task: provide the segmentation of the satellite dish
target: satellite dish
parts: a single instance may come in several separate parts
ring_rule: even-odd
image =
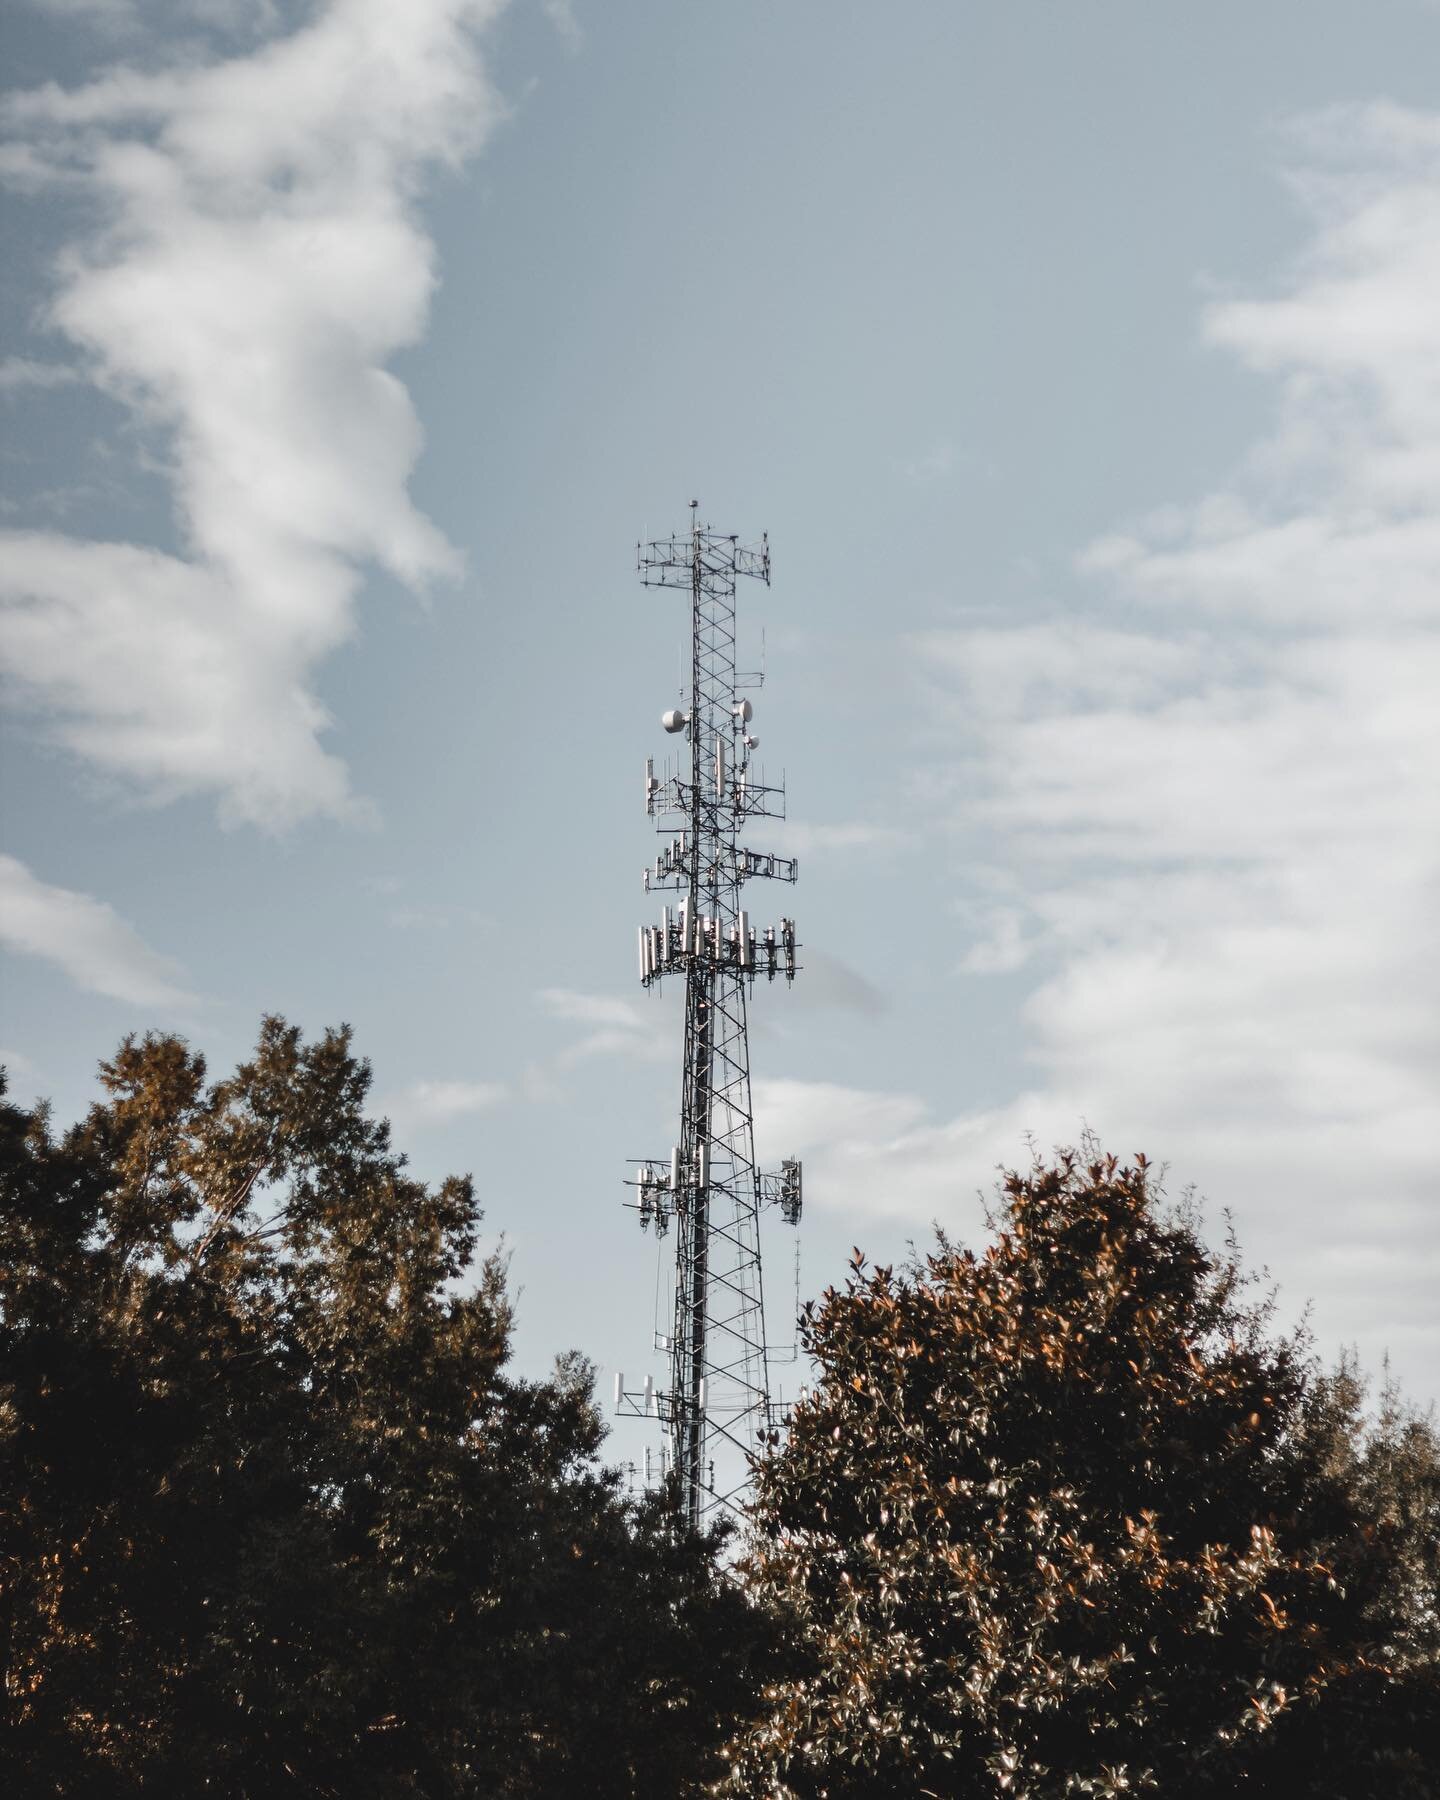
[[[682,710],[673,709],[661,714],[661,724],[665,731],[672,734],[677,733],[684,729],[688,722],[688,714]]]
[[[733,712],[743,723],[748,723],[753,716],[753,705],[748,699],[743,699],[734,705]]]
[[[751,735],[747,735],[744,740],[746,749],[752,751],[759,747],[760,740],[757,736]]]

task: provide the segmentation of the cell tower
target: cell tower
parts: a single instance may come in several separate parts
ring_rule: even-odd
[[[618,1411],[659,1418],[664,1434],[662,1465],[675,1481],[681,1512],[692,1525],[716,1507],[735,1508],[748,1483],[749,1456],[773,1441],[780,1421],[770,1396],[759,1227],[761,1207],[774,1205],[792,1226],[801,1212],[801,1165],[787,1160],[777,1173],[761,1173],[755,1159],[746,1002],[756,980],[794,982],[797,946],[793,919],[757,930],[742,902],[745,883],[758,877],[795,882],[796,861],[742,847],[739,834],[750,819],[784,816],[785,791],[752,774],[752,705],[741,689],[758,687],[762,678],[736,676],[736,578],[770,579],[768,539],[750,547],[700,524],[693,500],[689,533],[639,545],[636,562],[645,585],[689,591],[691,606],[689,706],[663,714],[664,730],[687,737],[689,756],[658,777],[651,758],[645,764],[645,806],[665,844],[642,878],[645,890],[678,896],[638,932],[639,976],[648,989],[672,974],[686,984],[679,1139],[667,1156],[640,1162],[630,1182],[641,1226],[663,1236],[675,1225],[673,1318],[669,1332],[656,1331],[655,1348],[670,1353],[670,1387],[626,1389],[623,1374],[615,1380]]]

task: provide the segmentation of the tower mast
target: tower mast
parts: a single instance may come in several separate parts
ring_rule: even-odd
[[[689,706],[663,715],[665,731],[686,736],[689,751],[676,772],[656,776],[652,758],[645,765],[645,808],[665,843],[642,879],[646,892],[676,894],[678,905],[638,931],[639,975],[647,989],[671,974],[686,983],[680,1134],[668,1157],[641,1162],[631,1182],[642,1227],[663,1236],[675,1225],[673,1317],[655,1346],[670,1353],[669,1387],[628,1389],[616,1378],[619,1411],[659,1417],[681,1514],[693,1525],[715,1507],[736,1507],[748,1483],[749,1457],[773,1439],[778,1416],[770,1396],[759,1228],[760,1209],[773,1203],[793,1226],[801,1210],[801,1166],[791,1159],[776,1173],[761,1173],[755,1159],[746,1002],[757,978],[794,980],[797,945],[793,919],[758,930],[743,903],[744,884],[758,876],[794,883],[796,861],[748,849],[739,840],[748,819],[784,816],[785,791],[753,773],[752,703],[741,691],[761,682],[736,670],[736,585],[740,575],[770,582],[769,540],[752,547],[700,524],[694,501],[689,533],[639,545],[637,561],[644,585],[689,590],[691,606]]]

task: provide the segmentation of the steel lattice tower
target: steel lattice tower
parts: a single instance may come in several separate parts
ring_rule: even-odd
[[[714,1507],[734,1507],[748,1484],[749,1457],[774,1440],[780,1418],[770,1396],[759,1227],[761,1207],[775,1204],[788,1224],[798,1223],[801,1207],[801,1164],[787,1160],[776,1174],[761,1174],[755,1159],[746,1002],[757,978],[794,980],[797,944],[792,919],[758,931],[741,901],[746,881],[758,877],[795,881],[796,861],[744,848],[738,840],[747,820],[784,816],[784,792],[752,774],[752,705],[740,692],[760,680],[736,676],[736,588],[739,575],[770,581],[768,540],[753,548],[701,525],[694,501],[690,533],[640,545],[636,562],[645,585],[688,590],[691,603],[691,666],[687,708],[663,715],[666,731],[687,734],[688,754],[676,772],[657,777],[652,759],[645,764],[645,803],[665,846],[642,878],[646,892],[676,893],[679,904],[639,931],[639,975],[647,989],[672,974],[686,983],[680,1135],[668,1158],[642,1161],[631,1181],[641,1225],[663,1235],[675,1224],[673,1329],[655,1340],[670,1356],[670,1387],[628,1389],[616,1378],[618,1410],[660,1418],[680,1511],[693,1524]]]

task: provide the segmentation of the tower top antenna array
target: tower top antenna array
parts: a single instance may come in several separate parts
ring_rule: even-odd
[[[685,752],[658,774],[653,757],[645,762],[645,807],[663,843],[641,877],[646,893],[675,896],[638,935],[639,979],[649,989],[672,977],[685,983],[680,1129],[668,1154],[639,1161],[629,1182],[641,1226],[663,1240],[674,1224],[674,1311],[655,1335],[655,1349],[669,1354],[669,1387],[615,1385],[618,1411],[658,1418],[664,1434],[662,1460],[684,1516],[693,1524],[715,1508],[737,1506],[748,1484],[750,1458],[774,1440],[780,1419],[770,1393],[760,1241],[760,1212],[773,1205],[789,1225],[798,1223],[802,1201],[802,1166],[789,1159],[774,1173],[761,1172],[755,1158],[746,1004],[757,980],[794,982],[798,947],[793,918],[757,927],[744,902],[745,885],[756,878],[795,882],[795,860],[747,848],[740,840],[749,820],[785,816],[784,787],[768,785],[755,765],[754,706],[744,690],[758,688],[763,677],[736,674],[736,592],[738,577],[770,581],[769,539],[749,545],[700,523],[698,502],[692,500],[689,532],[637,546],[637,567],[645,586],[677,589],[690,595],[690,678],[683,705],[661,715],[665,732],[684,739]]]

